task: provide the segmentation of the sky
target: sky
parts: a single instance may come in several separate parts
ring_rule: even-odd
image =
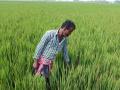
[[[97,1],[95,0],[78,0],[81,1]],[[74,1],[72,0],[56,0],[59,1]],[[107,1],[114,2],[116,0],[105,0]]]
[[[44,1],[44,0],[0,0],[0,1]],[[74,0],[53,0],[53,1],[74,1]],[[96,0],[79,0],[79,1],[96,1]],[[115,0],[105,0],[105,1],[114,2]],[[99,1],[102,1],[102,0],[99,0]],[[48,2],[49,0],[47,0]],[[46,1],[46,0],[45,1]],[[52,0],[51,1],[52,1]]]

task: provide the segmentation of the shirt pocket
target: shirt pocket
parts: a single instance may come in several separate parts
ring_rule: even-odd
[[[49,53],[54,54],[58,53],[57,52],[57,50],[53,47],[52,46],[49,50]]]

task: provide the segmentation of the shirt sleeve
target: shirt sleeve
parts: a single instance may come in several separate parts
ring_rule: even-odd
[[[66,40],[63,47],[63,55],[65,62],[69,63],[70,60],[68,55],[67,44],[67,40]]]
[[[48,32],[46,32],[41,39],[37,46],[34,54],[33,59],[37,59],[35,60],[39,59],[39,58],[41,55],[45,47],[48,43],[50,40],[50,33]]]

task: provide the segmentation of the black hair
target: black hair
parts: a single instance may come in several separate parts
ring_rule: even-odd
[[[69,20],[66,20],[66,21],[62,23],[61,28],[65,28],[64,27],[69,30],[70,29],[72,28],[72,30],[75,30],[76,27],[73,21]]]

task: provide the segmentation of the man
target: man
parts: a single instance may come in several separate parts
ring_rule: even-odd
[[[74,22],[73,22],[70,20],[66,20],[61,26],[58,30],[50,30],[45,33],[42,38],[38,45],[37,45],[34,56],[33,57],[34,60],[33,67],[35,69],[34,74],[35,72],[35,76],[37,76],[41,75],[45,76],[47,82],[49,82],[49,74],[51,70],[53,62],[58,52],[63,51],[64,59],[67,64],[69,64],[70,60],[69,59],[67,47],[67,37],[74,31],[76,26],[75,26]]]

